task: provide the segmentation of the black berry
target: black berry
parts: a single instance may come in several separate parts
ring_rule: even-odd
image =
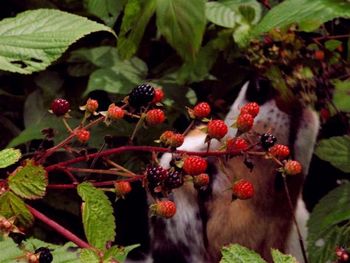
[[[170,189],[178,188],[178,187],[182,186],[184,182],[183,181],[183,176],[181,172],[173,169],[171,169],[170,171],[169,169],[168,175],[164,182],[164,184],[165,188]]]
[[[51,109],[53,113],[57,116],[62,116],[68,112],[70,108],[70,105],[68,101],[64,99],[59,98],[54,100],[53,101],[51,105]]]
[[[166,178],[167,178],[168,174],[167,170],[160,166],[149,166],[146,171],[147,181],[153,186],[157,186],[161,185]]]
[[[275,144],[277,140],[275,136],[271,134],[267,133],[263,134],[262,134],[260,139],[261,145],[263,148],[263,149],[267,150]]]
[[[143,84],[133,89],[129,95],[129,99],[128,100],[129,104],[133,107],[139,107],[144,106],[153,101],[155,93],[155,90],[151,85],[147,84]]]
[[[48,263],[52,262],[53,258],[52,253],[51,255],[50,249],[42,247],[39,248],[35,250],[35,254],[38,254],[39,252],[39,263]]]

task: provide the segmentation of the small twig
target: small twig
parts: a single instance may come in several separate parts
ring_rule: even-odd
[[[186,129],[182,134],[184,136],[186,136],[191,130],[195,123],[195,120],[192,120],[188,127]]]
[[[73,131],[67,121],[66,118],[63,118],[62,120],[67,130],[71,133],[73,132]]]
[[[112,170],[98,169],[82,168],[74,167],[62,167],[68,171],[72,171],[84,173],[91,173],[104,174],[117,175],[121,175],[121,173],[116,170]],[[126,173],[122,173],[123,175]]]
[[[136,125],[130,138],[131,143],[132,142],[138,130],[141,128],[144,121],[146,115],[143,113],[142,113]]]
[[[106,158],[104,158],[104,162],[105,161],[110,165],[120,170],[125,172],[125,173],[130,175],[131,176],[135,176],[137,175],[124,167]]]

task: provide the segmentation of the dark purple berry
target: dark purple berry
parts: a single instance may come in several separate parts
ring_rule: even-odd
[[[70,108],[70,105],[68,101],[64,99],[60,98],[54,100],[53,101],[51,105],[51,109],[53,113],[57,116],[62,116],[68,112]]]
[[[139,107],[144,106],[153,101],[155,94],[155,90],[151,85],[147,84],[142,84],[133,89],[129,95],[128,101],[131,106],[136,108]]]
[[[39,263],[48,263],[52,262],[53,258],[52,253],[51,255],[50,249],[43,247],[41,247],[35,250],[35,254],[38,254],[39,252]]]
[[[274,135],[267,133],[263,134],[262,134],[260,139],[261,145],[264,150],[268,150],[271,147],[276,143],[277,139]]]
[[[146,173],[147,181],[154,186],[158,186],[162,184],[163,181],[167,178],[168,174],[167,170],[166,170],[162,167],[157,165],[155,166],[151,166],[147,168]]]
[[[164,183],[164,187],[167,189],[174,189],[179,187],[183,185],[184,181],[183,180],[183,176],[181,172],[173,169],[172,169],[168,171],[168,176],[165,180]]]

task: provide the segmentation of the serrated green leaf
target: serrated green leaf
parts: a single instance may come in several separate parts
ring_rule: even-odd
[[[3,263],[10,263],[17,262],[17,260],[16,259],[22,256],[24,256],[24,252],[18,248],[16,243],[10,238],[3,239],[5,240],[0,241],[0,250],[1,252],[0,257],[0,261]]]
[[[267,262],[263,260],[260,255],[253,251],[249,249],[237,244],[227,246],[223,247],[221,251],[222,255],[222,260],[221,258],[220,263],[265,263]]]
[[[33,160],[27,160],[24,166],[20,166],[13,172],[12,172],[8,178],[8,184],[10,189],[19,196],[24,198],[31,199],[36,199],[41,198],[45,195],[46,189],[48,182],[47,177],[47,173],[43,166],[34,164]]]
[[[325,45],[325,46],[328,50],[333,51],[335,50],[342,45],[342,42],[338,40],[334,39],[330,39],[332,40],[327,40],[324,45]]]
[[[45,69],[49,65],[60,57],[65,50],[73,43],[84,36],[91,33],[99,31],[107,31],[114,34],[110,28],[79,16],[54,9],[39,9],[22,12],[13,18],[6,18],[0,22],[0,69],[24,74],[28,74]]]
[[[332,165],[346,173],[350,173],[350,136],[346,135],[347,136],[342,136],[332,137],[328,139],[321,140],[316,147],[315,154],[320,158],[331,163]]]
[[[192,60],[200,47],[206,23],[205,12],[205,1],[201,0],[179,0],[175,1],[171,0],[157,0],[157,8],[156,12],[157,16],[157,27],[160,33],[164,36],[167,41],[178,53],[184,60]]]
[[[108,263],[109,261],[113,259],[118,261],[119,262],[124,262],[126,259],[129,252],[136,248],[140,246],[139,244],[134,244],[136,245],[132,245],[124,247],[113,246],[109,249],[108,249],[104,255],[104,259],[103,257],[104,262]]]
[[[89,183],[85,182],[80,184],[77,189],[79,194],[83,200],[82,210],[83,222],[85,234],[89,243],[95,247],[100,249],[104,249],[107,242],[109,241],[113,241],[115,237],[115,221],[113,213],[113,209],[110,201],[103,191],[96,188]]]
[[[285,28],[295,23],[299,24],[299,28],[304,31],[312,31],[318,28],[323,23],[338,17],[350,17],[350,3],[346,1],[332,0],[286,0],[272,8],[256,27],[253,31],[254,36],[262,33],[267,32],[275,28]]]
[[[350,218],[350,184],[347,183],[338,187],[323,197],[315,207],[308,222],[308,228],[309,232],[307,241],[309,258],[312,263],[324,262],[335,259],[334,247],[344,244],[348,244],[350,240],[350,236],[348,233],[350,230],[349,222]]]
[[[94,263],[100,263],[100,261],[99,257],[96,253],[95,251],[87,249],[82,249],[80,253],[80,260],[81,262]]]
[[[15,163],[21,158],[21,154],[20,150],[12,148],[8,148],[10,149],[5,149],[0,151],[0,168],[4,168],[9,166]]]
[[[350,112],[350,81],[335,81],[334,86],[335,84],[335,88],[333,98],[333,102],[340,111]]]
[[[207,2],[205,7],[205,11],[206,17],[209,21],[215,24],[223,27],[232,28],[235,26],[236,22],[236,15],[234,11],[232,9],[225,5],[219,2]]]
[[[7,218],[14,216],[16,216],[17,221],[18,219],[18,224],[22,226],[27,227],[31,226],[33,224],[34,218],[32,214],[30,212],[21,198],[20,198],[12,192],[11,191],[7,191],[0,196],[0,215],[1,215]]]
[[[271,252],[274,263],[297,263],[297,261],[293,256],[284,254],[279,251],[280,250],[275,249],[271,249]]]

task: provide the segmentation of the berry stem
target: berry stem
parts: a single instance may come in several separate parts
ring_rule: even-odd
[[[104,174],[117,175],[126,176],[125,174],[127,173],[123,172],[122,173],[116,170],[112,170],[98,169],[82,168],[74,167],[63,167],[68,171],[72,171],[84,173],[95,173]]]
[[[286,175],[284,174],[282,174],[284,187],[285,192],[287,197],[289,208],[291,212],[293,221],[296,228],[300,246],[302,251],[303,258],[305,263],[308,263],[305,247],[301,233],[299,225],[297,222],[295,215],[293,206],[290,195],[286,179]]]
[[[67,118],[62,118],[62,122],[63,122],[67,130],[71,133],[72,133],[72,130],[66,119]]]
[[[83,240],[65,228],[43,214],[34,208],[28,205],[27,206],[27,207],[31,213],[32,213],[35,218],[41,221],[63,236],[77,245],[82,248],[93,248],[93,247]]]
[[[138,130],[141,128],[143,123],[146,116],[146,114],[142,113],[136,125],[130,138],[131,143],[132,142]]]

